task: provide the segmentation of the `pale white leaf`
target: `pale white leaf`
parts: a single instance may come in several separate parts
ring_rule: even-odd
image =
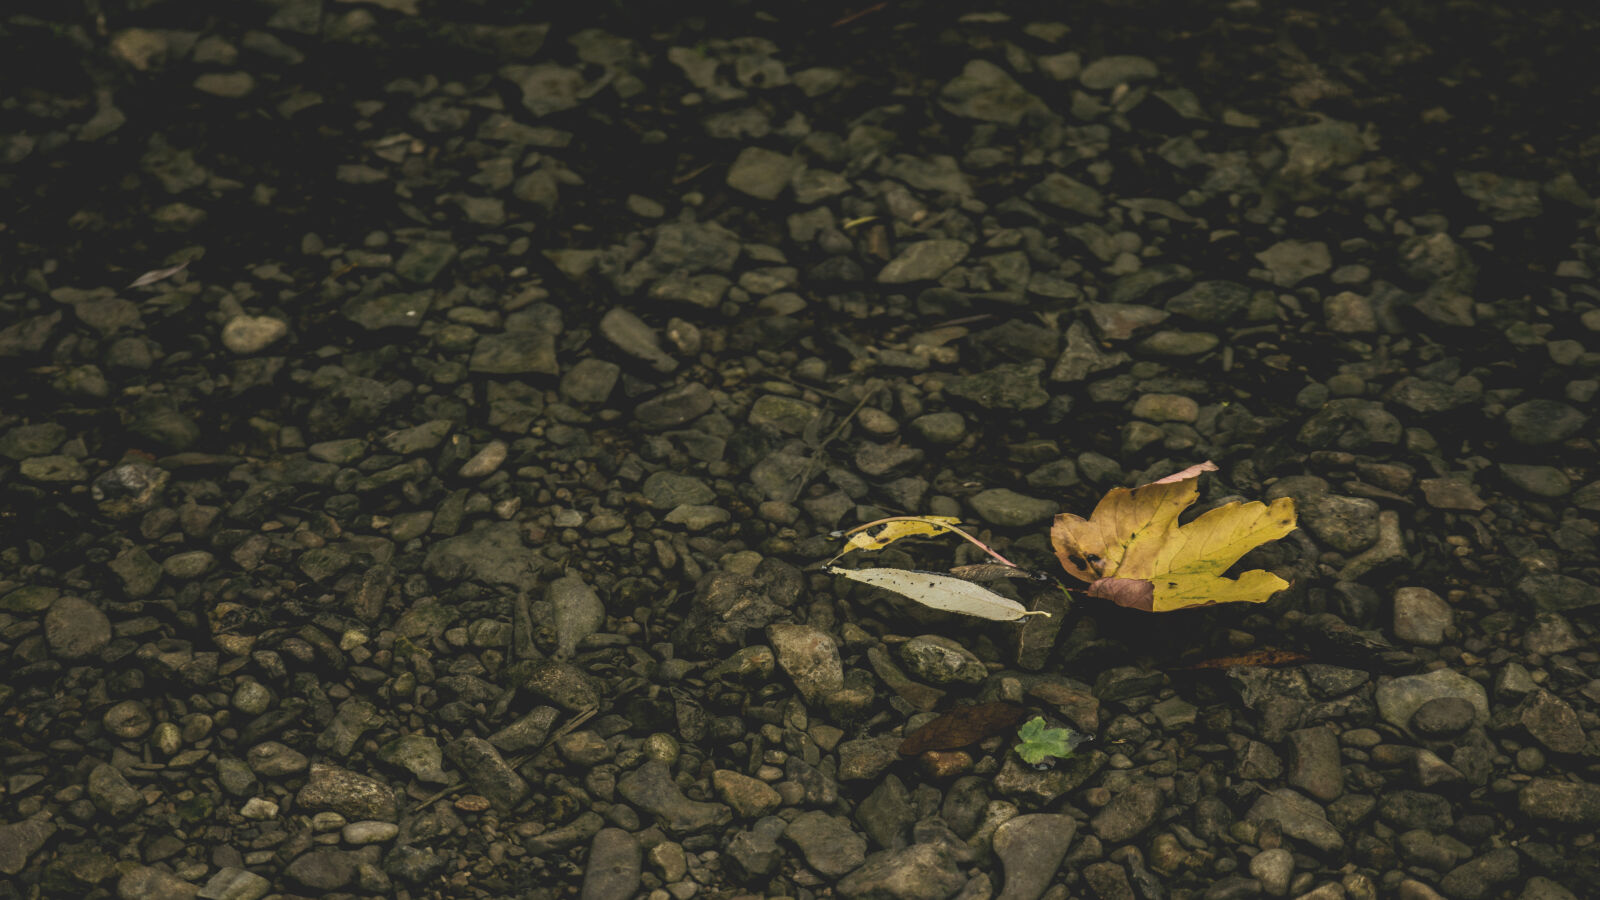
[[[847,569],[828,566],[827,572],[897,593],[933,609],[1002,621],[1012,621],[1033,615],[1050,615],[1043,611],[1029,611],[1019,603],[973,583],[953,576],[924,571],[884,568]]]
[[[146,272],[127,286],[130,288],[149,285],[171,277],[187,267],[188,260],[178,265]]]

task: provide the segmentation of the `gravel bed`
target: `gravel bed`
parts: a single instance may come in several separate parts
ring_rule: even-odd
[[[592,4],[283,0],[244,4],[109,0],[77,8],[33,1],[0,19],[0,504],[0,899],[245,900],[300,897],[899,900],[1576,900],[1600,884],[1599,467],[1594,400],[1600,388],[1600,143],[1591,46],[1600,18],[1557,5],[1160,3]],[[847,527],[894,514],[954,515],[1019,564],[1051,571],[1050,518],[1210,458],[1200,505],[1294,497],[1301,530],[1244,558],[1293,582],[1268,604],[1149,615],[1015,581],[995,588],[1051,615],[1008,624],[954,618],[818,571]],[[1032,767],[1017,757],[1014,727],[962,748],[900,753],[905,735],[949,710],[996,700],[1092,736],[1071,759]],[[941,570],[986,559],[966,543],[905,540],[875,555],[873,564]]]

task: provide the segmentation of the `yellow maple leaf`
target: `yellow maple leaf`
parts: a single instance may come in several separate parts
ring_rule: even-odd
[[[1088,520],[1068,513],[1055,517],[1050,537],[1065,571],[1090,585],[1087,593],[1132,608],[1159,612],[1223,602],[1263,602],[1289,584],[1266,570],[1249,570],[1233,580],[1222,574],[1249,551],[1268,541],[1279,539],[1297,527],[1293,499],[1285,497],[1268,504],[1233,502],[1209,511],[1180,527],[1178,516],[1198,499],[1197,478],[1203,472],[1217,470],[1209,461],[1135,489],[1115,488],[1102,498]]]

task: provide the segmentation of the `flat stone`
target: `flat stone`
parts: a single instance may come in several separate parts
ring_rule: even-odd
[[[245,355],[259,352],[288,334],[288,324],[283,320],[268,316],[255,316],[241,315],[229,320],[222,330],[221,339],[225,347],[236,354]]]
[[[730,167],[725,180],[729,187],[760,200],[775,200],[791,180],[803,164],[791,156],[760,147],[752,146],[743,149]]]
[[[1053,880],[1075,837],[1077,823],[1072,817],[1060,814],[1037,813],[1020,815],[1003,822],[993,833],[993,848],[1002,865],[1004,876],[1003,888],[996,900],[1037,900]]]
[[[677,785],[667,764],[659,760],[652,759],[622,776],[617,783],[617,790],[626,800],[657,819],[658,823],[671,834],[686,834],[707,830],[728,823],[732,817],[731,810],[723,804],[689,800]]]
[[[1376,692],[1376,701],[1380,715],[1394,727],[1408,729],[1413,714],[1424,704],[1433,699],[1444,697],[1454,697],[1470,702],[1476,711],[1478,724],[1486,723],[1490,715],[1486,691],[1482,685],[1460,673],[1446,668],[1425,674],[1395,678],[1379,685]]]
[[[639,892],[643,862],[643,849],[635,836],[620,828],[604,828],[595,834],[590,845],[579,900],[627,900]]]
[[[1327,853],[1338,853],[1343,849],[1345,842],[1340,830],[1330,823],[1322,807],[1290,788],[1278,788],[1258,798],[1244,818],[1249,821],[1258,823],[1270,819],[1279,820],[1285,834],[1298,840],[1302,840]]]
[[[852,830],[848,819],[817,810],[811,810],[801,814],[789,823],[783,837],[797,846],[812,869],[825,877],[838,877],[858,868],[866,861],[867,838]]]
[[[80,597],[67,595],[58,598],[51,604],[44,621],[44,635],[53,656],[66,660],[83,659],[97,654],[112,640],[111,622],[99,607]]]
[[[882,284],[898,284],[935,280],[959,263],[967,256],[970,246],[964,241],[949,239],[931,239],[914,242],[908,245],[879,272],[876,280]]]

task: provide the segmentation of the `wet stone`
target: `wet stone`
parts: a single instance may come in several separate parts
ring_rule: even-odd
[[[39,851],[56,831],[57,827],[47,813],[41,813],[20,821],[0,824],[0,874],[14,876],[20,873],[34,854]]]
[[[851,828],[849,820],[817,810],[811,810],[801,814],[788,824],[783,836],[801,851],[808,866],[820,874],[829,877],[838,877],[858,868],[865,862],[867,845],[866,839]]]
[[[1134,782],[1122,791],[1114,793],[1111,802],[1091,819],[1090,826],[1101,840],[1114,843],[1128,841],[1138,836],[1153,824],[1161,809],[1162,797],[1159,789],[1152,781],[1140,780]]]
[[[844,675],[838,647],[827,633],[812,626],[778,624],[767,627],[767,637],[775,653],[778,665],[789,675],[802,695],[809,702],[819,702],[823,696],[844,686]]]
[[[1588,420],[1588,416],[1570,405],[1549,399],[1538,398],[1517,404],[1506,411],[1505,420],[1511,439],[1523,445],[1543,446],[1562,441],[1578,432]]]
[[[348,845],[359,846],[389,842],[399,834],[399,826],[393,823],[369,821],[347,823],[340,830],[341,840]]]
[[[581,900],[626,900],[638,893],[643,867],[643,852],[639,842],[633,835],[619,828],[605,828],[596,833],[590,845],[580,896]]]
[[[79,597],[68,595],[57,599],[51,605],[44,619],[45,638],[53,656],[67,660],[83,659],[98,653],[110,642],[112,635],[111,623],[99,607]]]
[[[456,246],[448,243],[435,241],[418,241],[407,248],[395,265],[395,272],[407,280],[421,284],[432,283],[457,254]]]
[[[88,774],[86,784],[86,794],[97,809],[114,819],[130,818],[146,806],[145,798],[132,786],[121,772],[109,764],[102,763],[94,767]]]
[[[574,364],[562,377],[560,384],[561,395],[569,402],[577,404],[598,404],[606,402],[613,391],[621,373],[621,367],[609,361],[586,357]]]
[[[1316,799],[1325,802],[1337,799],[1343,792],[1343,775],[1338,740],[1330,728],[1314,727],[1291,732],[1288,737],[1289,747],[1286,780],[1290,786],[1298,788]]]
[[[120,900],[189,900],[197,896],[199,887],[163,869],[146,866],[137,866],[124,871],[116,886],[116,892]]]
[[[899,653],[908,671],[917,678],[936,685],[956,683],[980,684],[989,672],[980,659],[959,642],[941,635],[920,635],[900,645]]]
[[[511,811],[528,795],[529,787],[525,780],[512,769],[488,741],[475,737],[462,737],[450,743],[446,748],[447,755],[461,771],[475,792],[487,798],[494,807],[502,811]]]
[[[212,875],[198,891],[196,895],[200,900],[258,900],[270,890],[271,882],[262,876],[243,868],[229,866],[220,869]]]
[[[973,495],[968,502],[983,521],[1000,527],[1019,528],[1051,520],[1060,510],[1058,503],[1021,494],[1006,488],[992,488]]]
[[[1498,895],[1500,886],[1517,879],[1520,872],[1519,855],[1516,850],[1508,847],[1501,847],[1490,851],[1449,871],[1439,883],[1440,890],[1445,896],[1465,900],[1482,900]]]
[[[1430,699],[1421,705],[1412,716],[1410,722],[1412,728],[1421,736],[1434,739],[1449,738],[1461,734],[1471,727],[1476,717],[1476,710],[1469,700],[1453,696]]]
[[[1562,611],[1600,605],[1600,586],[1571,576],[1552,573],[1544,573],[1525,576],[1514,585],[1518,595],[1539,609],[1549,611]]]
[[[1518,721],[1534,739],[1550,751],[1570,754],[1584,752],[1589,741],[1579,722],[1578,715],[1568,703],[1549,691],[1541,689],[1533,692],[1524,699],[1517,709]]]
[[[802,164],[791,156],[760,147],[751,146],[744,148],[729,169],[726,178],[727,186],[759,200],[775,200],[800,168]]]
[[[1309,277],[1325,273],[1332,268],[1331,257],[1326,244],[1322,242],[1305,242],[1289,240],[1282,241],[1254,255],[1266,267],[1274,284],[1280,287],[1291,287]]]
[[[1257,853],[1250,861],[1248,868],[1250,875],[1260,881],[1263,891],[1270,896],[1281,897],[1287,894],[1294,869],[1294,855],[1287,849],[1277,848]]]
[[[669,767],[661,760],[650,760],[618,779],[617,790],[628,802],[656,818],[663,828],[675,834],[685,834],[706,830],[727,823],[731,818],[731,810],[723,804],[694,801],[686,797],[674,781]]]
[[[1534,496],[1549,498],[1563,497],[1571,492],[1571,480],[1560,470],[1552,466],[1534,465],[1523,465],[1503,463],[1497,467],[1508,481],[1520,489]]]
[[[358,698],[349,698],[341,703],[328,727],[319,736],[317,743],[318,749],[326,751],[336,758],[343,758],[349,755],[363,735],[370,729],[380,727],[385,723],[374,704]]]
[[[601,630],[605,621],[605,606],[593,588],[578,575],[567,575],[552,581],[546,590],[546,598],[552,607],[555,630],[556,652],[557,657],[570,658],[584,639]],[[670,475],[664,472],[656,475]]]
[[[1518,806],[1522,814],[1537,821],[1569,826],[1590,827],[1600,823],[1600,786],[1580,781],[1570,781],[1546,778],[1534,778],[1523,786],[1518,795]]]
[[[471,372],[494,375],[509,375],[532,374],[555,375],[561,371],[556,357],[555,336],[543,330],[519,330],[481,336],[476,342],[468,365]]]
[[[123,700],[113,705],[102,714],[101,721],[106,731],[114,737],[126,740],[138,739],[148,733],[154,723],[154,718],[147,706],[138,700]]]
[[[1089,864],[1083,868],[1083,879],[1094,896],[1102,900],[1136,900],[1137,896],[1134,892],[1125,867],[1115,862],[1103,861]],[[1223,885],[1226,881],[1217,883]]]
[[[1398,728],[1407,728],[1411,718],[1427,701],[1439,698],[1453,697],[1467,701],[1474,707],[1476,720],[1480,723],[1488,721],[1489,709],[1486,691],[1481,684],[1458,672],[1441,668],[1428,674],[1395,678],[1377,686],[1376,698],[1379,714],[1390,724]]]
[[[1394,630],[1396,637],[1414,644],[1430,646],[1435,646],[1443,642],[1446,629],[1453,624],[1453,613],[1447,603],[1430,589],[1418,587],[1404,587],[1397,590],[1394,599]]]
[[[1012,126],[1018,125],[1026,116],[1046,112],[1047,108],[1041,100],[1029,93],[998,65],[983,59],[973,59],[966,63],[961,74],[945,84],[940,91],[939,102],[944,109],[954,115]]]
[[[1274,818],[1281,824],[1284,834],[1307,843],[1326,853],[1336,853],[1343,849],[1345,841],[1339,829],[1330,823],[1323,808],[1290,788],[1280,788],[1259,797],[1244,818],[1256,824]]]
[[[862,781],[877,778],[890,766],[900,761],[901,757],[897,751],[902,739],[892,735],[846,741],[839,744],[836,750],[838,757],[838,780],[843,781]]]
[[[598,706],[599,690],[591,678],[579,668],[559,660],[533,660],[511,666],[507,674],[518,687],[571,712],[586,710]]]
[[[1107,755],[1097,749],[1082,753],[1081,747],[1079,752],[1069,759],[1061,761],[1047,768],[1038,768],[1024,764],[1015,754],[1008,754],[1000,770],[994,777],[994,788],[1003,796],[1028,809],[1042,809],[1085,784],[1107,764]]]
[[[284,869],[284,876],[291,883],[308,890],[329,892],[337,891],[354,883],[358,875],[359,861],[353,854],[335,849],[321,848],[305,853],[292,860]]]
[[[946,239],[930,239],[909,244],[878,273],[877,281],[882,284],[898,284],[935,280],[962,261],[968,254],[970,247],[965,241]]]
[[[396,798],[389,786],[373,778],[323,763],[312,763],[308,780],[296,796],[296,806],[310,811],[332,810],[351,820],[365,820],[394,821],[397,814]]]
[[[720,769],[712,773],[712,785],[717,797],[733,809],[738,816],[745,819],[758,819],[776,810],[781,802],[780,795],[771,786],[757,779],[730,770]]]
[[[1079,79],[1083,86],[1092,90],[1107,90],[1129,82],[1153,79],[1160,73],[1155,62],[1143,57],[1128,55],[1114,55],[1097,59],[1086,65],[1080,74]]]
[[[756,822],[750,829],[738,832],[726,844],[726,856],[730,869],[735,876],[747,880],[766,877],[776,870],[783,858],[783,852],[777,843],[789,824],[782,819],[770,816]]]
[[[946,392],[980,408],[1019,411],[1036,409],[1048,403],[1051,396],[1040,386],[1039,377],[1045,365],[1041,362],[1000,365],[985,371],[955,378],[946,385]]]
[[[1245,285],[1227,281],[1204,281],[1198,283],[1167,301],[1163,306],[1167,312],[1199,323],[1212,325],[1225,323],[1237,317],[1247,309],[1251,301],[1250,291]]]
[[[993,848],[1002,865],[1004,876],[1003,889],[999,897],[1005,900],[1037,900],[1055,876],[1072,843],[1077,827],[1077,821],[1066,815],[1041,813],[1019,815],[1001,824],[994,832]]]
[[[835,891],[843,898],[870,898],[880,900],[945,900],[960,891],[968,881],[948,851],[933,844],[920,843],[904,849],[884,851],[867,858],[863,865],[839,881]]]
[[[658,373],[671,373],[677,369],[679,363],[662,349],[659,337],[655,330],[632,312],[621,307],[614,307],[601,318],[598,328],[601,334],[624,354],[648,364]]]
[[[1523,632],[1522,647],[1526,652],[1546,656],[1567,652],[1582,646],[1584,642],[1576,633],[1570,621],[1559,613],[1543,612],[1535,615],[1532,624]]]
[[[707,504],[717,498],[712,488],[699,479],[691,476],[663,470],[652,474],[645,480],[642,490],[645,499],[658,509],[667,510],[686,504]]]
[[[1403,830],[1419,828],[1437,831],[1447,829],[1455,823],[1450,802],[1444,797],[1437,794],[1413,790],[1397,790],[1385,793],[1379,801],[1377,814],[1381,820]]]
[[[655,430],[662,430],[679,427],[699,417],[710,409],[713,404],[713,399],[709,390],[698,382],[690,382],[643,401],[634,409],[634,417],[644,428]]]

